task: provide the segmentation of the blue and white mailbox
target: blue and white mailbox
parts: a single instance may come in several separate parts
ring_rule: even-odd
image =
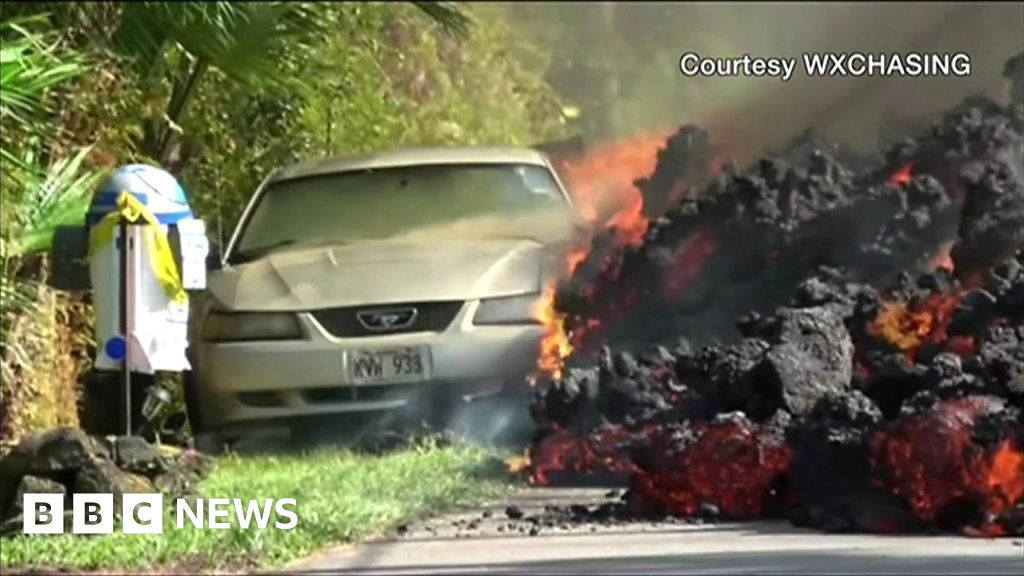
[[[95,327],[97,348],[94,366],[98,369],[151,374],[155,371],[182,371],[190,368],[186,355],[187,342],[188,290],[204,288],[208,247],[203,221],[194,218],[183,189],[171,174],[152,166],[135,164],[119,168],[97,189],[87,214],[86,224],[89,228],[89,264],[96,320]]]

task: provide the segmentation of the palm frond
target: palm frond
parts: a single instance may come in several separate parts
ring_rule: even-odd
[[[464,37],[468,35],[472,21],[469,17],[450,2],[434,1],[417,1],[411,3],[448,33],[454,36],[460,37]]]
[[[115,46],[121,54],[135,61],[141,68],[150,71],[166,46],[176,45],[191,59],[217,69],[232,79],[245,83],[274,79],[272,52],[285,40],[302,40],[323,31],[318,14],[310,6],[295,2],[269,2],[247,3],[217,1],[200,3],[178,2],[135,2],[125,5],[121,26],[115,37]]]
[[[60,50],[60,43],[51,36],[32,32],[17,21],[0,23],[0,33],[15,36],[0,47],[0,120],[26,125],[38,122],[47,111],[42,100],[48,90],[82,73],[85,68],[79,56],[73,52]]]
[[[58,226],[81,222],[89,203],[91,192],[98,183],[102,173],[90,170],[83,170],[83,163],[90,150],[87,146],[71,156],[56,161],[32,180],[31,174],[27,179],[20,202],[14,208],[17,212],[7,235],[7,256],[19,257],[47,250],[51,244],[54,231]],[[26,163],[31,164],[33,160],[27,159]]]

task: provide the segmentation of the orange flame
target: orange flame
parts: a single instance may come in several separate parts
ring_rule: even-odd
[[[636,180],[650,175],[656,167],[658,151],[662,148],[671,131],[666,130],[639,135],[620,142],[596,146],[579,158],[562,160],[557,170],[562,175],[582,217],[595,228],[611,228],[616,230],[619,240],[625,245],[638,245],[646,232],[648,224],[642,213],[643,207],[643,196],[635,184]]]
[[[511,474],[521,474],[530,468],[531,462],[530,450],[527,447],[521,455],[514,455],[507,458],[505,460],[508,470]]]
[[[963,356],[974,353],[973,339],[968,337],[948,337],[947,330],[962,296],[961,290],[948,294],[932,294],[919,303],[910,305],[902,302],[890,302],[883,304],[881,310],[867,329],[870,334],[892,344],[900,350],[912,361],[916,358],[917,351],[924,343],[945,344],[953,351]]]
[[[651,174],[656,166],[658,152],[671,132],[643,134],[621,142],[595,147],[579,158],[562,160],[557,170],[565,180],[581,217],[595,230],[608,229],[614,230],[618,243],[623,246],[635,246],[641,244],[649,224],[643,213],[643,196],[634,181]],[[561,376],[565,360],[572,352],[571,335],[565,329],[566,315],[555,308],[556,285],[550,285],[544,292],[533,315],[546,329],[541,343],[538,371],[558,380]],[[566,277],[570,276],[589,254],[588,247],[567,254],[565,265]]]
[[[997,514],[1001,513],[1024,497],[1024,455],[1009,439],[999,445],[991,460],[987,477],[987,491],[989,495],[989,510]]]
[[[905,164],[888,178],[888,183],[893,186],[901,186],[909,182],[913,176],[913,164],[909,162]]]
[[[534,316],[545,328],[545,334],[541,341],[540,352],[537,366],[540,372],[548,375],[557,380],[561,379],[565,359],[572,353],[573,349],[565,328],[566,315],[557,311],[555,305],[556,285],[551,285],[545,291],[534,312]]]

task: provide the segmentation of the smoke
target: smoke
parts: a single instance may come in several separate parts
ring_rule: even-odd
[[[758,155],[767,147],[777,147],[809,127],[865,151],[877,148],[879,141],[923,126],[930,116],[975,93],[1006,101],[1006,86],[1002,73],[1007,58],[1024,50],[1024,5],[1017,3],[803,3],[779,4],[734,2],[680,4],[650,3],[526,3],[506,10],[510,22],[534,41],[549,59],[548,81],[570,102],[582,107],[581,128],[588,141],[619,138],[640,131],[693,123],[707,128],[726,153],[742,161]],[[897,77],[808,78],[800,65],[793,79],[785,84],[776,78],[686,78],[678,72],[678,59],[685,51],[720,57],[757,56],[798,57],[807,52],[892,52],[962,52],[971,55],[970,77],[901,78]]]

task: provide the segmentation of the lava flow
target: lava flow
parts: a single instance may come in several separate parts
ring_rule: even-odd
[[[616,240],[616,247],[636,246],[641,243],[649,223],[643,214],[643,198],[635,182],[653,171],[656,164],[658,151],[668,134],[651,133],[638,136],[618,143],[601,145],[593,148],[579,158],[567,158],[558,164],[557,170],[564,180],[578,212],[591,228],[592,234],[608,230]],[[570,332],[566,327],[567,314],[556,309],[557,285],[551,285],[545,289],[533,315],[546,329],[541,345],[537,371],[542,375],[556,379],[561,379],[563,365],[574,349],[573,338],[579,336],[579,329]],[[566,257],[564,275],[569,278],[590,254],[590,238],[587,246],[570,252]]]
[[[810,131],[749,166],[722,168],[706,131],[687,125],[667,137],[648,137],[601,149],[561,167],[583,213],[595,228],[590,246],[566,260],[567,281],[548,290],[538,315],[549,328],[540,368],[549,377],[535,386],[531,414],[540,428],[528,452],[513,463],[536,484],[608,473],[626,477],[630,487],[616,511],[626,517],[660,514],[741,518],[779,516],[827,530],[893,532],[942,529],[968,535],[1024,535],[1024,243],[1024,171],[1013,162],[1024,154],[1024,102],[1000,103],[975,96],[937,118],[925,134],[911,135],[876,155],[861,155]]]
[[[878,482],[906,499],[914,515],[921,521],[958,524],[998,517],[1019,501],[1024,493],[1024,455],[1013,439],[1007,439],[994,446],[986,448],[972,434],[980,417],[1003,410],[1001,403],[985,397],[973,396],[966,398],[947,401],[900,419],[884,430],[877,432],[871,442],[872,466]],[[956,518],[965,513],[973,513],[979,517]]]

